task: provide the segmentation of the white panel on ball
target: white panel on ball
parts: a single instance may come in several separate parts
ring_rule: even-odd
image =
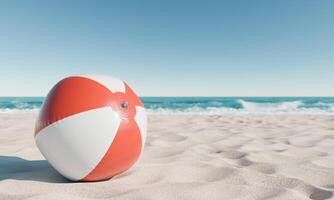
[[[99,83],[109,89],[112,93],[119,92],[125,93],[125,85],[123,81],[117,78],[111,76],[97,75],[84,75],[86,76],[81,76],[95,81]]]
[[[146,139],[147,125],[147,117],[145,108],[140,106],[136,106],[136,111],[135,120],[139,128],[141,136],[142,142],[142,152],[143,150]]]
[[[54,123],[44,129],[36,135],[36,143],[38,147],[54,168],[55,168],[63,175],[72,180],[80,180],[90,173],[96,166],[103,157],[112,143],[120,124],[120,119],[117,113],[113,111],[111,107],[104,107],[102,108],[94,109],[70,116]]]

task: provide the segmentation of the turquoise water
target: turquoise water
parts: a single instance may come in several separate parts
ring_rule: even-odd
[[[228,112],[259,113],[324,113],[334,114],[334,97],[141,97],[142,101],[149,112],[154,113],[203,113],[222,114]],[[37,110],[41,106],[44,99],[43,97],[0,97],[0,111],[4,112],[22,110]]]

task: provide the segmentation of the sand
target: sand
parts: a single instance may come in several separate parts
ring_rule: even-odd
[[[141,199],[145,200],[154,199],[187,199],[191,200],[204,199],[315,199],[334,199],[334,116],[310,115],[256,115],[252,114],[217,116],[201,115],[197,116],[183,115],[150,115],[148,133],[145,149],[140,161],[130,170],[107,181],[91,183],[79,183],[69,182],[55,171],[41,155],[35,145],[33,138],[33,129],[36,113],[31,112],[23,113],[0,113],[0,199],[28,199],[32,200],[57,199]]]

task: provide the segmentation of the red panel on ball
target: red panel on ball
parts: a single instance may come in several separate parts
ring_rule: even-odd
[[[110,98],[111,94],[110,90],[105,87],[97,82],[87,78],[81,77],[70,77],[62,80],[55,85],[52,89],[47,96],[36,124],[35,135],[39,132],[44,128],[57,121],[67,117],[75,114],[93,109],[102,107],[110,105]]]
[[[103,158],[91,173],[90,173],[84,178],[80,181],[90,181],[103,180],[108,179],[126,170],[132,166],[136,161],[140,155],[142,142],[140,133],[136,123],[133,119],[128,121],[122,121],[119,129],[116,135],[112,144],[106,153]]]
[[[121,119],[121,124],[111,145],[105,155],[92,172],[90,173],[84,178],[80,181],[93,181],[107,179],[124,171],[131,167],[135,162],[138,158],[141,152],[142,145],[142,140],[139,128],[135,120],[136,110],[136,106],[141,106],[143,105],[139,98],[135,94],[126,84],[125,93],[116,93],[112,94],[112,106],[113,110],[117,111]],[[119,104],[123,102],[127,102],[128,106],[127,108],[122,108]]]

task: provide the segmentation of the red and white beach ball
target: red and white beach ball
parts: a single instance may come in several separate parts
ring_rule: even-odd
[[[146,113],[141,101],[125,82],[116,78],[108,76],[92,75],[94,76],[75,76],[66,78],[57,83],[48,94],[42,107],[36,123],[35,134],[36,143],[39,149],[44,156],[56,170],[69,179],[77,181],[94,181],[107,179],[128,169],[135,163],[142,151],[145,142],[147,121]]]

